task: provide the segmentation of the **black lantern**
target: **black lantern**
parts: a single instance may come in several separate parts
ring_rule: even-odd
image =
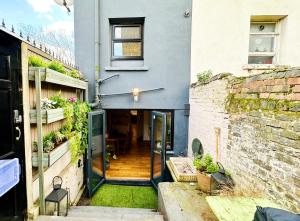
[[[65,216],[67,216],[68,212],[69,202],[69,195],[67,190],[62,188],[61,189],[63,181],[61,177],[56,175],[53,179],[52,183],[53,187],[53,191],[45,198],[46,208],[46,214],[49,215],[53,215],[57,214],[57,216],[61,216],[61,214]]]

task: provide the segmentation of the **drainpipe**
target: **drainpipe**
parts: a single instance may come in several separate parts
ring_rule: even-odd
[[[95,16],[94,20],[95,28],[94,26],[95,34],[95,57],[95,103],[92,103],[91,106],[94,107],[98,107],[100,104],[100,100],[98,95],[100,94],[99,82],[100,76],[100,24],[99,20],[100,20],[99,16],[100,0],[95,0]]]

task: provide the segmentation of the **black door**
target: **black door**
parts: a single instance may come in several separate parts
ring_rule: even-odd
[[[158,188],[158,183],[164,180],[164,174],[166,163],[166,123],[167,125],[166,117],[166,113],[161,112],[153,111],[151,117],[152,115],[151,126],[151,182],[156,189]]]
[[[20,42],[1,32],[0,37],[0,113],[0,160],[7,160],[17,158],[19,159],[21,169],[20,182],[15,187],[11,189],[0,198],[0,221],[24,220],[24,212],[26,208],[26,186],[24,168],[25,168],[24,157],[24,144],[22,135],[23,129],[22,121],[19,117],[22,113],[22,106],[21,93],[19,89],[19,86],[21,78],[21,73]]]
[[[88,195],[90,198],[105,181],[105,170],[106,166],[105,157],[105,130],[106,132],[105,125],[106,119],[105,115],[105,111],[100,110],[98,111],[94,111],[89,113],[89,145],[87,153],[87,179]]]

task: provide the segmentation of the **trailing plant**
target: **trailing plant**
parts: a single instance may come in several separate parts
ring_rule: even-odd
[[[31,55],[31,56],[28,57],[28,65],[32,67],[47,67],[47,63],[40,57]]]
[[[48,68],[54,70],[63,74],[66,74],[67,73],[64,67],[61,63],[54,60],[52,61],[48,64]]]
[[[72,131],[72,136],[69,141],[70,141],[69,149],[71,153],[71,160],[74,164],[78,159],[84,152],[80,149],[81,141],[81,134],[79,132],[75,131],[73,133]]]
[[[202,84],[208,83],[209,80],[212,76],[212,71],[210,70],[206,70],[208,71],[204,71],[202,72],[197,74],[197,78],[199,83]]]

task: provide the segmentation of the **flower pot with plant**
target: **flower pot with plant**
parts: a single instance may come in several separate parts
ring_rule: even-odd
[[[212,191],[212,183],[211,174],[214,173],[218,172],[218,168],[217,164],[214,163],[212,157],[208,154],[207,154],[202,157],[198,155],[198,156],[195,157],[194,161],[194,165],[197,170],[197,180],[199,188],[204,192],[209,193]]]

